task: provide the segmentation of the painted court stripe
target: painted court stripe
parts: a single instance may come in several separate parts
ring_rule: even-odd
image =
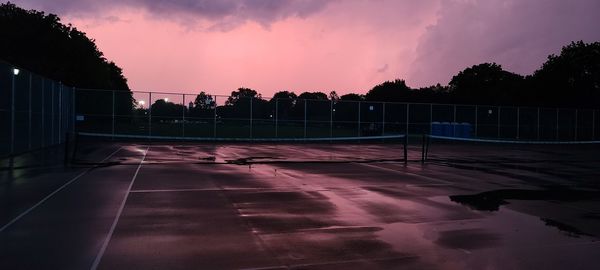
[[[117,224],[122,213],[129,194],[131,190],[137,176],[149,150],[149,147],[145,149],[144,155],[135,172],[133,176],[124,198],[120,206],[116,216],[112,224],[108,234],[103,244],[92,265],[90,269],[94,270],[97,269],[111,239]]]
[[[98,166],[96,166],[89,168],[76,176],[72,179],[45,197],[37,203],[28,209],[0,228],[0,233],[29,213],[49,199],[57,193],[65,188],[72,183],[80,178],[91,170]],[[109,159],[117,153],[123,147],[119,147],[118,149],[113,152],[108,156],[101,161],[100,160],[100,164]]]

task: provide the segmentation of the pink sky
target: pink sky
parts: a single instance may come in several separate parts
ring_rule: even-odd
[[[494,61],[515,72],[529,74],[539,67],[549,53],[559,53],[560,47],[573,40],[600,41],[600,32],[594,27],[600,24],[597,14],[600,9],[600,1],[590,0],[563,1],[559,0],[500,0],[496,1],[474,0],[435,0],[413,1],[389,0],[317,0],[227,0],[219,1],[197,0],[152,1],[145,0],[101,1],[67,1],[17,0],[17,5],[56,13],[94,39],[107,58],[123,68],[132,90],[196,93],[200,90],[215,94],[227,94],[239,87],[251,87],[267,97],[280,90],[337,92],[341,94],[351,92],[364,93],[378,83],[398,78],[405,79],[410,86],[417,87],[438,83],[447,84],[453,74],[469,66],[488,61]]]

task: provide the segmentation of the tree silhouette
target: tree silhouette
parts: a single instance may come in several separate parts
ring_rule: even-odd
[[[524,82],[524,78],[520,75],[503,70],[501,66],[495,63],[482,63],[484,64],[475,65],[460,72],[452,78],[449,84],[451,93],[457,102],[474,104],[478,103],[485,104],[509,104],[522,103],[526,100],[522,94]]]
[[[586,44],[582,40],[563,47],[560,55],[550,55],[547,60],[540,69],[535,72],[531,78],[536,97],[539,100],[545,105],[579,106],[596,107],[600,106],[600,42]]]
[[[376,86],[372,89],[365,95],[365,99],[371,101],[379,101],[402,102],[406,102],[411,94],[412,89],[407,86],[405,81],[398,79],[392,82],[388,81]]]
[[[113,101],[113,93],[109,91],[76,91],[76,112],[84,114],[94,114],[111,112],[113,103],[120,114],[129,114],[132,110],[134,101],[122,71],[115,63],[108,61],[98,49],[93,40],[88,38],[85,34],[69,24],[65,26],[57,15],[31,10],[25,10],[9,2],[0,5],[0,35],[3,39],[0,43],[0,58],[22,68],[63,83],[63,85],[81,88],[118,90]]]
[[[360,101],[364,99],[364,96],[357,94],[353,93],[349,93],[349,94],[342,95],[340,98],[341,101]]]
[[[0,5],[0,35],[3,40],[0,44],[0,58],[18,66],[47,77],[62,82],[66,85],[82,88],[130,90],[121,69],[115,63],[108,61],[98,49],[93,40],[88,38],[85,34],[69,24],[65,26],[57,15],[31,10],[25,10],[9,2]]]

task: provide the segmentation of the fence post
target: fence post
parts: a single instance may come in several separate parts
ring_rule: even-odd
[[[46,130],[45,125],[45,78],[42,77],[41,98],[41,146],[44,147],[46,142],[45,137]]]
[[[59,82],[58,97],[59,101],[58,99],[58,131],[57,138],[58,144],[61,144],[64,137],[63,135],[62,137],[62,82]]]
[[[520,107],[517,107],[517,133],[516,138],[519,139],[520,137]]]
[[[253,97],[250,97],[250,130],[250,137],[252,140],[253,136],[253,101]]]
[[[478,105],[475,105],[475,114],[474,133],[475,137],[478,137]]]
[[[32,75],[30,72],[29,76],[29,80],[28,97],[28,150],[31,150],[32,146]]]
[[[540,109],[538,106],[537,111],[537,139],[539,142],[540,138]]]
[[[148,111],[148,135],[151,136],[152,132],[152,112],[151,105],[152,107],[152,92],[149,92],[149,96]],[[151,139],[150,137],[149,139]]]
[[[111,126],[111,130],[112,138],[110,139],[114,140],[115,132],[115,90],[112,90],[112,115]]]
[[[430,132],[428,132],[432,135],[433,135],[432,133],[433,117],[433,105],[434,104],[430,103]]]
[[[408,102],[406,105],[406,135],[408,139],[409,130],[409,126],[410,112],[410,105]]]
[[[557,107],[556,112],[556,139],[558,142],[559,138],[559,110]]]
[[[357,121],[358,126],[357,130],[358,134],[358,137],[361,137],[361,101],[358,101],[358,123]]]
[[[187,95],[183,94],[182,95],[182,106],[183,104],[182,113],[182,136],[185,137],[185,116],[186,108],[185,96]]]
[[[594,108],[592,111],[592,140],[595,140],[596,136],[595,135],[595,124],[596,120],[595,119],[596,115],[596,111]]]
[[[574,140],[577,141],[578,139],[578,109],[575,109],[575,123],[574,136]]]
[[[307,134],[307,99],[304,99],[304,138],[306,138]]]
[[[453,137],[456,136],[456,130],[457,112],[456,104],[454,104],[453,107],[453,124],[452,122],[453,130]]]
[[[333,101],[334,103],[333,98],[332,98],[330,102],[330,130],[329,135],[330,133],[330,138],[334,137],[333,136]]]
[[[55,86],[54,82],[52,82],[51,95],[51,100],[50,104],[51,108],[51,145],[55,144],[55,142],[54,135],[55,137],[54,129],[54,125],[55,113],[54,108],[55,110],[54,102],[54,98]]]
[[[72,131],[73,135],[75,132],[76,114],[76,89],[74,86],[72,89],[72,105],[71,103],[72,109],[71,121],[72,125]]]
[[[501,107],[499,106],[496,108],[498,109],[497,112],[497,138],[500,138],[500,119]]]
[[[217,100],[218,96],[215,95],[214,102],[214,106],[213,123],[213,138],[216,138],[217,136],[217,109],[218,105]]]
[[[16,77],[18,74],[17,69],[13,68],[13,71],[11,83],[11,116],[10,137],[10,154],[11,156],[15,154],[15,137],[14,133],[15,125],[15,83]],[[12,166],[12,161],[11,163],[11,168]]]
[[[276,98],[275,109],[275,137],[278,138],[278,102],[279,98]]]
[[[382,109],[382,136],[385,136],[385,112],[386,106],[385,106],[386,104],[387,103],[383,102]]]

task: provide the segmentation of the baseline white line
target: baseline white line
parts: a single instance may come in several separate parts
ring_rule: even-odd
[[[32,211],[39,206],[49,199],[57,193],[75,181],[80,178],[94,168],[98,167],[98,164],[86,170],[79,174],[45,197],[37,203],[29,208],[6,224],[0,228],[0,233]],[[119,147],[119,148],[101,161],[100,160],[100,164],[109,159],[117,153],[123,147]]]
[[[104,254],[111,239],[119,219],[122,213],[129,194],[136,178],[145,159],[147,154],[150,147],[147,147],[143,157],[134,174],[131,181],[124,198],[120,206],[116,216],[112,224],[108,234],[103,244],[92,265],[90,269],[94,270],[98,267],[101,260]]]

